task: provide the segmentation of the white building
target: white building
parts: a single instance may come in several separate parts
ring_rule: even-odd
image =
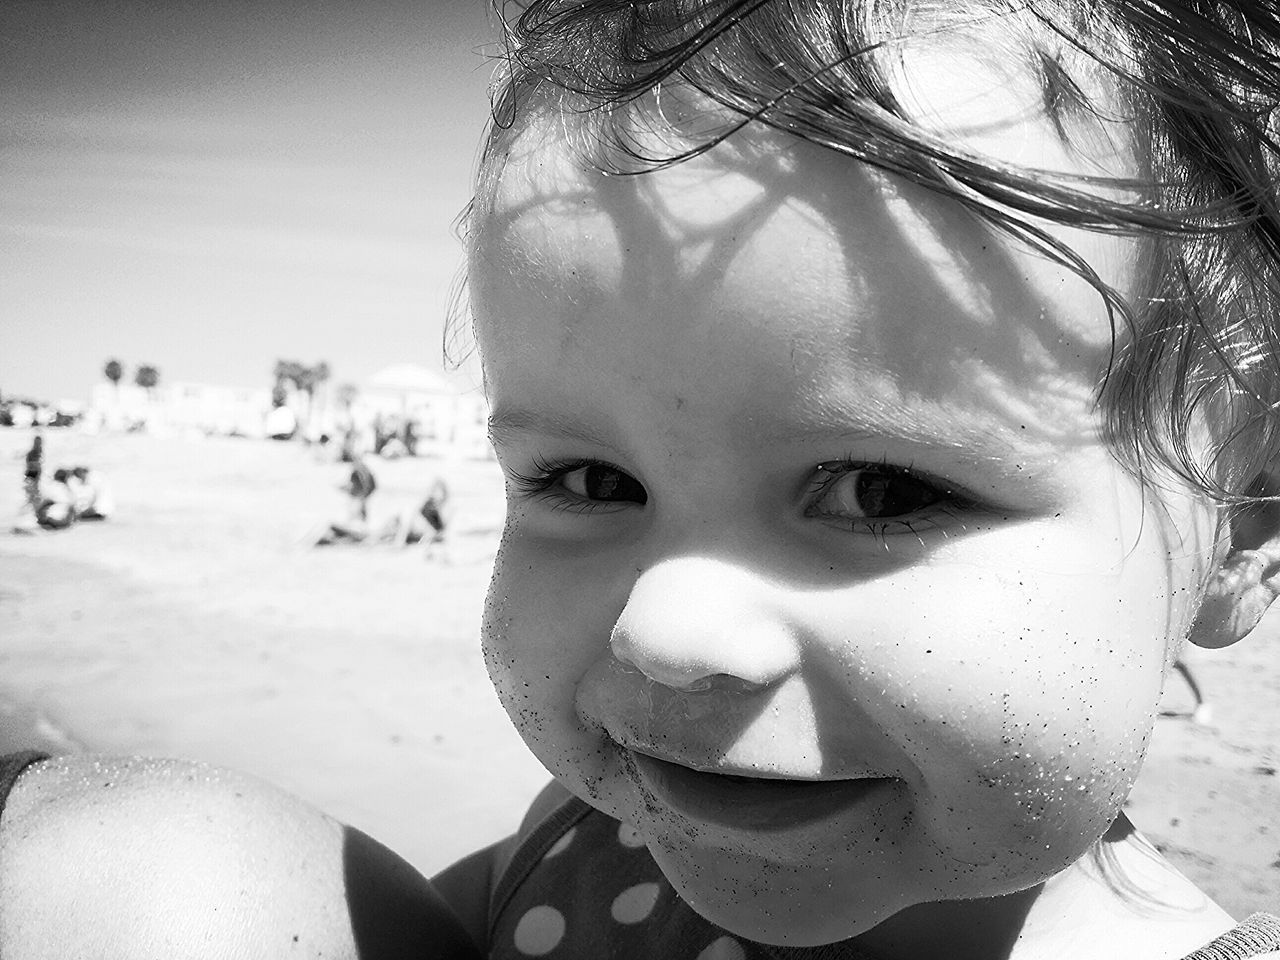
[[[96,426],[116,430],[140,427],[153,431],[187,432],[260,438],[264,435],[263,420],[271,404],[270,390],[263,388],[242,388],[184,382],[170,382],[159,385],[149,392],[133,384],[97,383],[93,390],[87,419]]]
[[[290,390],[288,404],[293,409],[299,425],[307,425],[317,439],[323,432],[337,439],[350,427],[371,435],[375,420],[398,424],[412,423],[419,455],[488,458],[493,456],[487,435],[488,406],[480,391],[460,392],[442,375],[418,364],[398,363],[385,368],[358,386],[349,411],[339,408],[332,380],[317,394],[315,416],[308,416],[306,395]],[[184,382],[164,382],[149,392],[133,384],[100,382],[94,386],[86,420],[90,428],[121,430],[140,428],[152,431],[265,437],[265,422],[272,405],[270,388],[240,388]]]

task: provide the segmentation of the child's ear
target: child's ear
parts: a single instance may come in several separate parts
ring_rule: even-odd
[[[1225,557],[1208,578],[1200,607],[1189,634],[1190,641],[1205,648],[1222,648],[1240,640],[1254,629],[1280,592],[1280,502],[1272,499],[1253,502],[1233,509],[1230,525],[1230,545]],[[1280,490],[1280,479],[1274,472],[1254,485],[1253,492],[1273,496]]]

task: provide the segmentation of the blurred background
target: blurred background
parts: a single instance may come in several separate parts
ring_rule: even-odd
[[[480,605],[501,517],[501,484],[484,436],[485,407],[473,371],[444,368],[441,335],[462,255],[453,224],[464,206],[487,108],[496,23],[486,0],[384,0],[358,5],[320,0],[10,0],[0,5],[0,597],[0,731],[6,747],[36,741],[56,747],[192,756],[257,772],[382,838],[429,871],[510,830],[545,775],[512,732],[486,681],[476,642]],[[95,493],[108,520],[57,529],[62,501]],[[448,524],[448,553],[428,547],[435,533],[421,509],[434,496]],[[376,477],[377,489],[362,505],[348,490],[357,458]],[[92,483],[57,478],[78,466]]]
[[[450,225],[464,205],[486,105],[493,36],[486,0],[384,0],[364,5],[290,0],[261,4],[231,0],[8,0],[0,6],[0,212],[0,295],[5,317],[0,342],[0,388],[52,400],[83,400],[110,355],[127,364],[130,381],[139,364],[157,367],[162,381],[248,387],[263,385],[277,357],[329,362],[335,382],[359,382],[397,358],[435,365],[448,290],[460,262]]]
[[[237,767],[276,782],[381,839],[428,873],[511,830],[546,775],[525,751],[492,695],[478,650],[478,618],[501,521],[501,481],[484,439],[485,404],[473,369],[446,370],[439,345],[462,255],[452,224],[468,199],[498,30],[486,0],[249,3],[232,0],[8,0],[0,5],[0,542],[0,750],[23,745],[191,757]],[[1175,673],[1129,815],[1178,865],[1236,915],[1279,907],[1280,622],[1273,616],[1251,643],[1187,659],[1204,701]]]

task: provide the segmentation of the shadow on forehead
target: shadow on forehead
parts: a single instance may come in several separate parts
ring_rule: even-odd
[[[602,174],[544,125],[531,124],[511,145],[502,177],[473,232],[472,259],[496,257],[566,289],[565,327],[591,322],[590,310],[575,309],[567,278],[587,283],[591,272],[579,263],[580,245],[608,245],[619,251],[616,283],[628,300],[660,302],[687,316],[732,312],[734,272],[748,269],[762,230],[783,218],[808,240],[824,239],[816,253],[831,262],[811,276],[840,276],[842,289],[809,290],[798,280],[787,310],[805,310],[809,297],[845,298],[850,320],[823,349],[839,354],[858,372],[879,371],[890,393],[846,398],[852,403],[937,405],[942,397],[1018,438],[1019,445],[1045,443],[1063,455],[1071,445],[1097,442],[1093,400],[1111,351],[1110,319],[1103,298],[1078,277],[1020,246],[954,202],[845,157],[762,128],[739,132],[707,154],[671,168],[636,175]],[[1072,291],[1065,303],[1031,281],[1035,269],[1055,271],[1059,283]],[[912,384],[928,384],[928,395],[912,393]],[[877,322],[857,322],[870,313]]]

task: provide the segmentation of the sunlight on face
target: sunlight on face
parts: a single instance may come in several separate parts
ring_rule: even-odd
[[[727,929],[761,941],[812,945],[860,934],[906,906],[1005,893],[1037,884],[1077,859],[1112,822],[1136,774],[1154,716],[1169,639],[1180,634],[1207,547],[1172,530],[1207,532],[1204,512],[1187,497],[1150,498],[1102,446],[1092,396],[1110,344],[1101,298],[1077,276],[997,236],[951,202],[797,142],[761,132],[666,171],[628,178],[593,175],[546,141],[512,158],[472,249],[471,286],[499,457],[508,480],[508,517],[485,616],[484,649],[500,698],[537,757],[578,796],[637,827],[669,879],[692,906]],[[1085,235],[1075,244],[1122,294],[1136,289],[1133,244]]]

